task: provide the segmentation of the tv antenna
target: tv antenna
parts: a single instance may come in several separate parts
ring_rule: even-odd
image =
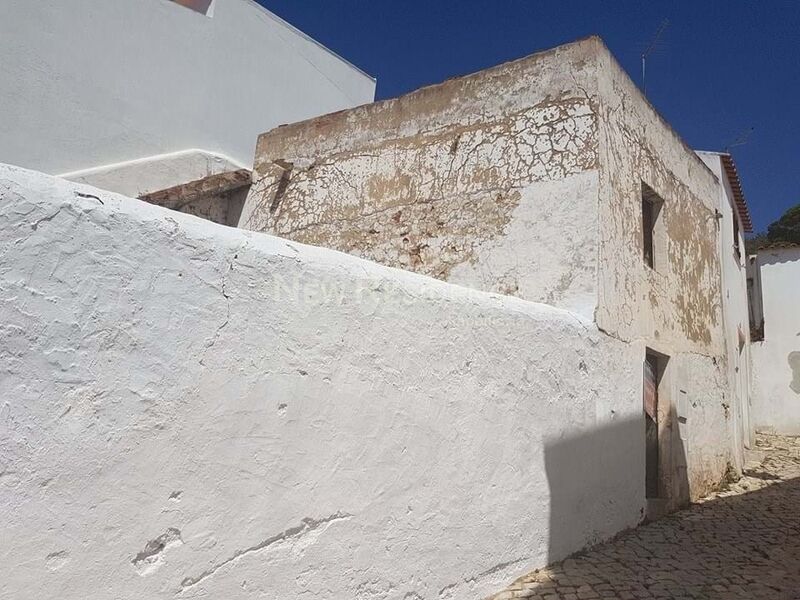
[[[746,144],[749,140],[750,135],[754,132],[754,127],[749,127],[741,132],[736,138],[725,147],[725,152],[730,154],[730,149],[734,147],[739,146]]]
[[[661,23],[650,43],[646,48],[641,55],[642,77],[642,84],[643,92],[646,96],[646,63],[647,59],[657,48],[665,31],[669,24],[669,20],[665,18]]]

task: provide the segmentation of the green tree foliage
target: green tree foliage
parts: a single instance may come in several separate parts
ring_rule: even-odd
[[[767,236],[771,242],[790,242],[800,244],[800,204],[789,209],[779,220],[769,225],[768,229]]]
[[[758,234],[746,240],[746,247],[748,254],[753,253],[760,249],[776,243],[784,242],[800,244],[800,203],[786,211],[782,217],[768,226],[767,231]]]

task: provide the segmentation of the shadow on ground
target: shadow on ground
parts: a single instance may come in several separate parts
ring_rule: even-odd
[[[545,446],[545,464],[550,493],[549,562],[561,560],[579,548],[606,540],[618,532],[638,525],[647,518],[651,520],[689,505],[689,488],[685,447],[680,436],[678,416],[668,405],[660,416],[657,437],[648,443],[648,430],[645,417],[616,420],[601,427],[549,442]],[[648,487],[651,498],[645,498]]]
[[[656,598],[718,600],[748,599],[800,600],[800,477],[737,496],[723,497],[696,505],[621,535],[614,540],[577,554],[561,562],[523,577],[495,598],[538,598],[550,600],[585,600],[597,598],[614,598],[629,600]]]

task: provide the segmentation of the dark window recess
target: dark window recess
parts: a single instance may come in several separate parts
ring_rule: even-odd
[[[641,191],[642,225],[643,237],[643,259],[646,264],[653,269],[657,269],[659,252],[662,250],[663,242],[661,238],[660,228],[657,226],[664,202],[662,198],[651,188],[646,184],[642,182]]]
[[[653,237],[654,231],[653,204],[643,199],[642,204],[643,250],[643,257],[645,262],[649,267],[654,268],[654,250]]]
[[[737,258],[741,260],[740,235],[740,231],[738,219],[736,212],[734,211],[732,215],[733,227],[733,240],[734,250]]]
[[[748,304],[750,336],[752,342],[764,340],[764,319],[757,317],[755,306],[756,295],[757,291],[753,277],[748,277],[747,280]]]

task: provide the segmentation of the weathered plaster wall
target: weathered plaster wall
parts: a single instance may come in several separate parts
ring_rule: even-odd
[[[638,522],[643,510],[643,431],[641,425],[641,345],[620,343],[575,314],[509,297],[482,293],[320,249],[218,225],[120,196],[14,168],[0,167],[0,519],[3,523],[0,570],[3,592],[12,598],[189,598],[475,599],[514,576]]]
[[[259,139],[255,163],[255,183],[239,226],[345,251],[388,265],[411,270],[451,282],[556,305],[592,316],[596,302],[597,239],[596,202],[598,192],[595,79],[590,42],[577,42],[472,75],[422,89],[405,96],[273,130]]]
[[[731,401],[727,376],[717,221],[715,214],[721,193],[719,181],[694,152],[681,140],[644,97],[599,39],[595,39],[598,65],[600,194],[599,296],[596,322],[601,329],[622,340],[644,342],[647,346],[670,357],[670,382],[673,407],[665,407],[660,425],[666,455],[675,451],[668,446],[677,429],[690,440],[686,450],[691,497],[701,496],[720,481],[729,462],[734,463],[730,414]],[[656,269],[649,268],[643,260],[641,192],[644,181],[664,200],[657,232]],[[673,505],[687,501],[680,490],[672,490],[670,501]]]
[[[751,359],[746,260],[743,232],[745,228],[736,210],[734,193],[723,166],[720,153],[710,152],[697,152],[700,157],[712,171],[721,183],[719,231],[718,237],[722,279],[722,304],[725,335],[726,358],[731,396],[731,413],[733,428],[734,459],[743,459],[745,445],[749,448],[754,441],[754,430],[751,424]],[[734,219],[738,224],[738,254],[734,240]],[[740,469],[743,464],[736,464]]]
[[[719,180],[653,109],[598,38],[590,38],[398,98],[284,127],[261,136],[256,153],[255,181],[239,226],[350,252],[380,262],[469,286],[563,307],[594,317],[601,329],[624,342],[639,343],[670,357],[671,393],[664,393],[662,428],[664,467],[672,481],[688,480],[692,497],[700,496],[718,484],[730,464],[740,465],[741,445],[734,444],[723,316],[718,224],[715,215],[722,192]],[[658,227],[660,247],[655,271],[645,266],[642,256],[641,194],[643,181],[666,201]],[[672,508],[688,501],[685,485],[667,491]]]
[[[764,340],[752,344],[753,366],[753,420],[756,428],[776,431],[783,434],[800,435],[800,311],[797,304],[800,299],[800,247],[762,249],[757,256],[757,267],[760,271],[764,321]]]

